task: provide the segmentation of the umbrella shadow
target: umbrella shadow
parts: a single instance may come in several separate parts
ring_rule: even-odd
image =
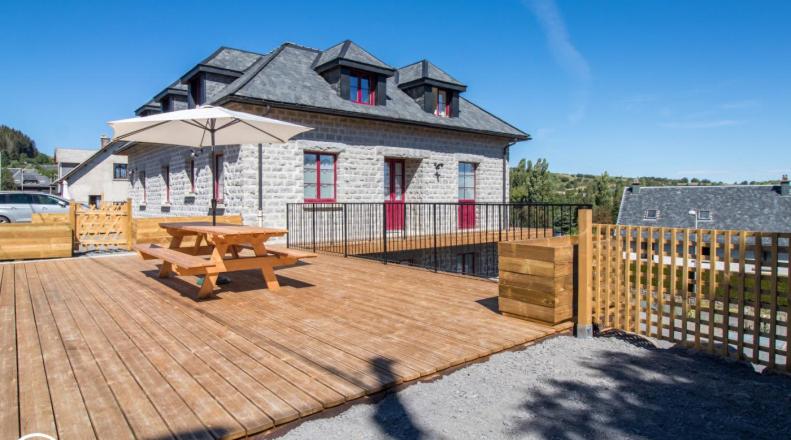
[[[400,399],[398,394],[394,392],[389,394],[380,402],[376,404],[373,419],[382,431],[390,437],[397,440],[416,440],[426,438],[423,430],[415,424],[409,411],[403,404]],[[392,383],[396,377],[392,369],[392,360],[382,357],[377,357],[372,360],[373,369],[381,383]]]

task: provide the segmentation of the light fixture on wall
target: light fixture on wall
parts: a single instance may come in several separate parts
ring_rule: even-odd
[[[437,180],[438,181],[439,181],[441,176],[440,171],[440,169],[442,169],[444,165],[443,163],[439,163],[435,162],[434,164],[435,170],[435,176]]]

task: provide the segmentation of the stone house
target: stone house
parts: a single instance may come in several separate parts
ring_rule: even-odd
[[[286,204],[304,202],[506,202],[508,198],[508,148],[516,142],[528,140],[529,135],[464,98],[467,86],[426,59],[400,68],[390,66],[349,40],[322,51],[286,42],[266,55],[221,47],[135,112],[139,116],[209,104],[230,108],[312,127],[309,131],[284,144],[222,146],[212,159],[208,149],[130,143],[118,151],[127,155],[135,216],[188,216],[208,214],[212,192],[217,194],[223,213],[242,215],[246,224],[286,227]],[[210,160],[216,161],[217,175],[210,175]]]

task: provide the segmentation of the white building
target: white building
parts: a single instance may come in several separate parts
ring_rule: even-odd
[[[127,173],[127,157],[112,154],[116,145],[111,145],[108,138],[102,136],[100,149],[96,150],[69,148],[55,148],[55,159],[58,169],[58,193],[62,196],[79,202],[97,206],[102,202],[119,202],[126,201],[129,196],[130,182]]]

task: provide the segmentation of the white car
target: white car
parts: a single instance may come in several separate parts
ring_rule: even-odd
[[[69,206],[69,201],[59,197],[47,194],[32,192],[4,191],[0,193],[0,223],[8,223],[31,222],[33,213],[43,214],[68,212]]]

